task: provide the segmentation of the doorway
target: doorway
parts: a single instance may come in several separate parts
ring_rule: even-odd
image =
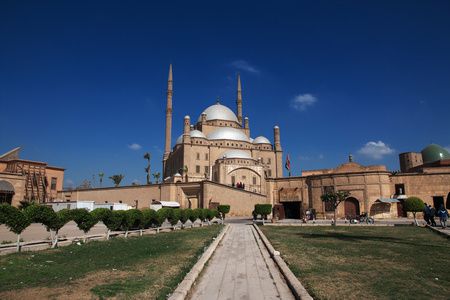
[[[284,202],[282,203],[283,205],[285,216],[286,219],[300,219],[301,213],[301,202],[299,201],[295,201],[297,202]]]
[[[404,201],[403,199],[399,199],[398,198],[399,202],[397,202],[397,216],[400,217],[407,217],[406,211],[404,209]]]
[[[345,217],[354,218],[360,215],[360,211],[359,202],[356,198],[352,197],[345,199],[344,205]]]
[[[439,210],[444,204],[444,197],[442,196],[433,196],[433,205],[436,210]]]

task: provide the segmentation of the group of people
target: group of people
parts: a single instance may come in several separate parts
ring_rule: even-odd
[[[241,189],[245,189],[245,184],[241,182],[237,182],[236,185],[233,181],[232,186],[233,187],[235,187]]]
[[[425,204],[424,207],[423,213],[424,219],[428,225],[435,226],[437,226],[435,220],[435,216],[439,217],[441,225],[442,228],[446,228],[446,224],[449,216],[448,212],[442,204],[437,213],[435,208],[430,205]]]

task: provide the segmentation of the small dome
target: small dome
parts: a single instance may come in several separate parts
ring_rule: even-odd
[[[262,136],[259,136],[257,137],[253,140],[254,145],[255,144],[271,144],[271,143],[266,137]]]
[[[249,140],[247,136],[240,130],[234,128],[228,127],[224,127],[222,128],[216,129],[216,130],[208,134],[207,137],[210,140],[232,140],[249,142]]]
[[[222,155],[223,158],[233,158],[248,159],[252,159],[252,158],[249,152],[240,150],[229,150],[225,152]]]
[[[177,172],[177,173],[172,176],[176,177],[176,176],[180,177],[183,176],[181,174]]]
[[[436,144],[430,144],[421,151],[423,162],[424,163],[430,163],[432,162],[441,160],[450,159],[450,153],[444,148]]]
[[[207,121],[212,120],[220,120],[233,121],[238,122],[238,120],[235,114],[232,110],[225,106],[218,103],[210,106],[201,113],[206,113],[206,119]],[[198,122],[202,121],[201,120],[201,114],[199,118],[198,117]]]
[[[190,137],[199,138],[205,138],[206,140],[206,137],[201,131],[197,130],[191,130],[190,133]],[[179,144],[181,144],[183,141],[183,134],[179,136],[176,141],[176,145]]]

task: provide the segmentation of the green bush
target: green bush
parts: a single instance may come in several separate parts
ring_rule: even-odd
[[[226,213],[227,215],[230,211],[230,205],[219,205],[218,207],[218,211],[219,211],[223,219],[225,219]]]
[[[418,223],[416,217],[416,213],[419,212],[423,211],[424,207],[424,204],[423,200],[417,197],[410,197],[406,199],[404,203],[404,207],[405,211],[410,212],[414,213],[413,214],[415,224],[418,225]]]
[[[207,216],[207,218],[210,222],[213,218],[214,220],[214,217],[217,217],[218,213],[218,211],[214,209],[208,209]]]
[[[161,226],[168,217],[170,212],[170,209],[168,208],[162,208],[157,211],[157,215],[155,220],[155,224],[157,227],[161,227]]]
[[[175,226],[178,222],[180,219],[180,209],[176,208],[177,209],[170,209],[169,212],[168,217],[168,221],[172,224],[170,225]]]
[[[77,226],[81,230],[86,234],[97,222],[97,220],[92,216],[94,215],[90,214],[86,209],[79,208],[81,209],[74,209],[70,211],[71,219],[76,222]]]
[[[58,233],[61,228],[71,220],[71,213],[69,209],[64,209],[57,212],[56,213],[56,217],[54,221],[50,226],[51,231],[52,230],[56,232],[55,233],[54,240],[52,244],[52,248],[53,248],[57,247],[58,241]]]
[[[199,213],[197,209],[193,209],[195,210],[191,210],[190,213],[189,219],[193,224],[199,217]]]
[[[195,213],[196,212],[198,219],[200,219],[201,222],[203,222],[205,218],[204,214],[204,210],[201,208],[194,209]]]
[[[157,219],[157,214],[155,210],[147,208],[145,208],[142,210],[142,214],[143,220],[142,218],[143,226],[144,228],[148,228],[153,227],[151,226],[155,224],[156,217]]]
[[[107,208],[95,208],[91,213],[94,218],[98,222],[102,221],[105,225],[105,221],[110,218],[112,214],[112,210],[111,210]]]
[[[112,231],[123,230],[123,225],[125,221],[125,211],[121,210],[117,210],[115,211],[113,210],[110,217],[106,220],[106,223],[104,223],[107,228]]]
[[[272,205],[270,204],[255,204],[255,208],[254,211],[256,215],[261,215],[263,219],[267,219],[267,215],[271,214],[272,212]]]
[[[133,229],[137,229],[141,228],[142,224],[142,212],[138,209],[131,209],[125,211],[125,221],[123,225],[126,231],[127,230]]]
[[[55,223],[57,222],[57,216],[55,212],[52,208],[49,207],[44,205],[33,204],[28,206],[22,210],[23,213],[28,219],[31,223],[40,223],[44,225],[46,227],[47,231],[50,231]]]
[[[0,204],[0,223],[7,225],[8,229],[17,235],[17,251],[20,251],[20,235],[30,224],[30,220],[18,209],[8,204]]]
[[[185,224],[189,219],[190,221],[191,213],[192,215],[192,210],[188,208],[186,209],[182,209],[180,212],[180,220],[182,224]]]

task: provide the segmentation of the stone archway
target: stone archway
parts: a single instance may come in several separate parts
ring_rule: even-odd
[[[446,208],[449,209],[450,209],[450,191],[447,196],[446,203]]]
[[[344,202],[344,209],[345,217],[353,218],[360,215],[360,206],[359,202],[356,198],[352,197],[348,197]]]
[[[0,204],[5,204],[3,203],[10,204],[11,206],[13,195],[14,197],[15,191],[13,185],[9,182],[4,180],[0,180]]]

